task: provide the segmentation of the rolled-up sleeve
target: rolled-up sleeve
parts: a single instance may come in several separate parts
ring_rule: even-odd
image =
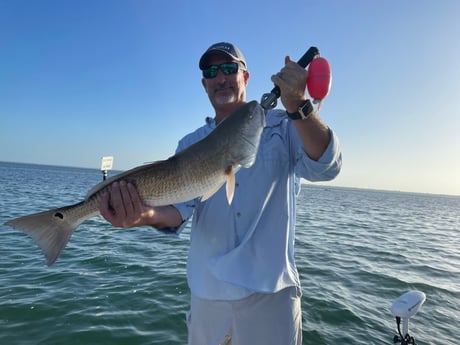
[[[328,181],[334,179],[340,172],[342,164],[342,156],[339,141],[337,135],[329,128],[330,136],[330,141],[326,149],[322,155],[318,160],[313,160],[306,154],[302,144],[297,143],[296,148],[297,152],[296,156],[295,171],[297,176],[313,182],[318,181]],[[296,141],[300,141],[297,135]]]
[[[191,202],[188,202],[172,205],[174,207],[178,210],[180,214],[182,219],[182,223],[179,226],[175,227],[170,227],[160,228],[152,227],[155,229],[165,234],[175,235],[179,235],[185,228],[187,224],[193,213],[194,207],[194,201],[189,201]]]

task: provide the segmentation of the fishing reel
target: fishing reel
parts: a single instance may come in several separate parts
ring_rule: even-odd
[[[405,293],[395,300],[391,307],[391,311],[393,315],[396,319],[398,334],[394,336],[393,340],[394,344],[399,343],[402,345],[416,345],[416,342],[413,336],[410,336],[409,331],[409,319],[417,313],[426,299],[425,293],[418,291],[410,291]],[[402,332],[401,329],[401,322],[402,324]]]
[[[316,47],[310,47],[307,51],[297,62],[300,66],[304,68],[308,67],[307,87],[309,95],[313,98],[313,103],[318,105],[319,108],[323,99],[327,96],[330,90],[332,77],[330,65],[326,59],[320,56],[319,49]],[[262,107],[266,110],[275,108],[277,104],[277,100],[280,96],[281,91],[279,87],[275,85],[275,86],[270,93],[265,93],[262,97],[260,103]]]

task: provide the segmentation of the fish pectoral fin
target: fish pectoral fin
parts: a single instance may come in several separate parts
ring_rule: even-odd
[[[205,201],[215,194],[222,186],[225,182],[219,184],[204,194],[201,198],[202,203],[204,201]]]
[[[227,200],[229,205],[231,204],[234,196],[235,188],[235,175],[233,170],[230,166],[230,170],[227,175],[228,175],[227,179],[226,188],[226,192]]]
[[[226,181],[226,192],[227,200],[229,205],[231,204],[234,196],[235,186],[235,175],[232,166],[230,166],[226,169],[225,174],[227,175],[227,179],[210,190],[202,196],[201,201],[205,201],[208,199],[218,191]]]

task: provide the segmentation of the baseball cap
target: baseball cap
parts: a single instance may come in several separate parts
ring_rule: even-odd
[[[207,67],[207,63],[210,56],[217,53],[222,53],[243,64],[246,69],[247,67],[246,62],[244,57],[240,50],[234,45],[230,43],[226,42],[219,42],[221,43],[216,43],[210,46],[202,56],[199,62],[199,68],[202,70]]]

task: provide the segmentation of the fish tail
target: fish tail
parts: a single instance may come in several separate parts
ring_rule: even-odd
[[[43,251],[46,258],[47,265],[50,266],[55,262],[66,245],[75,229],[87,218],[81,217],[75,212],[68,212],[69,209],[80,206],[82,202],[74,205],[42,212],[21,217],[9,221],[4,224],[24,232],[32,237],[37,244]]]

